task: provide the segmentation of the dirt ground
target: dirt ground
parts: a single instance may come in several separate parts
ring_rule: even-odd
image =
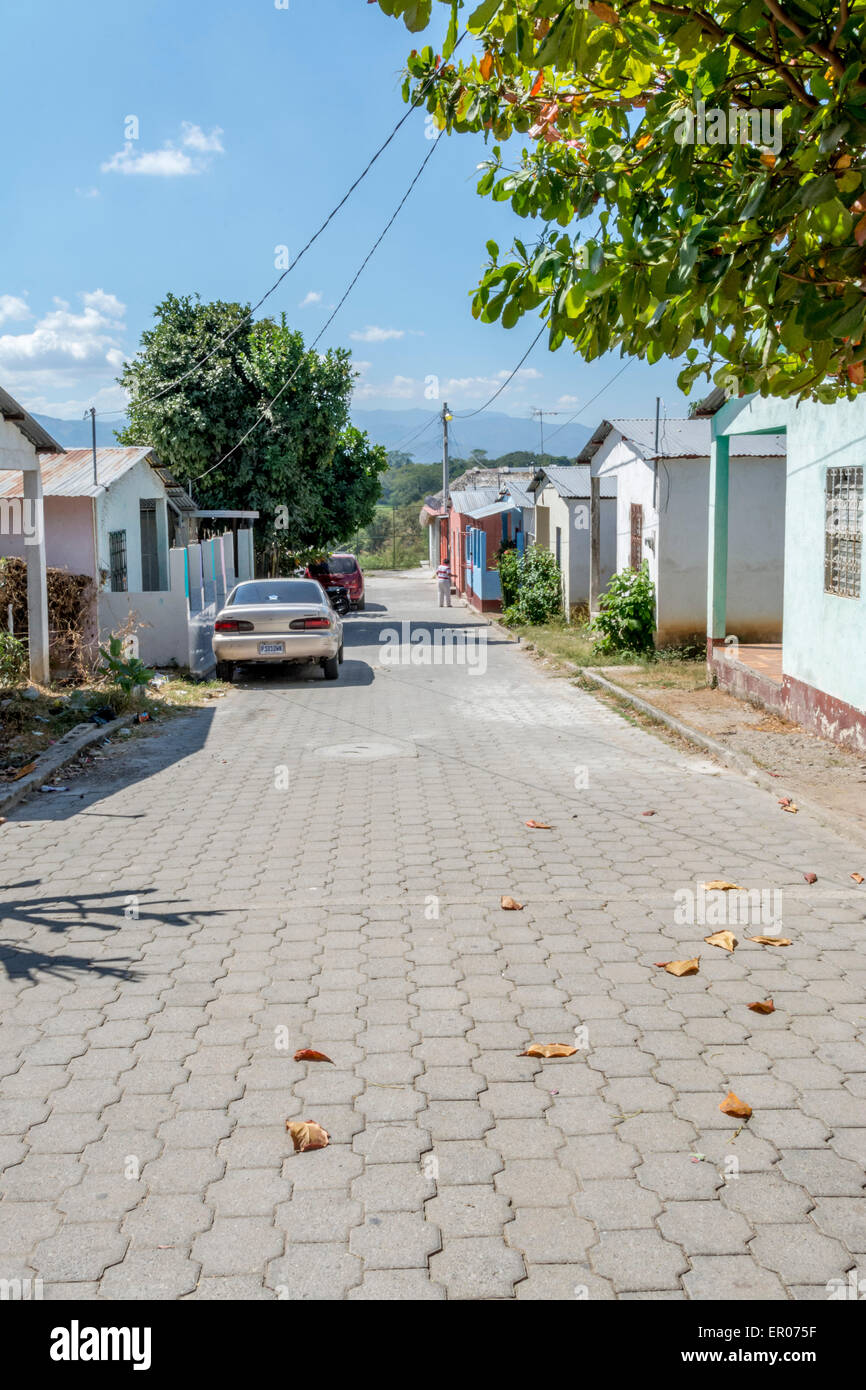
[[[779,778],[780,796],[805,797],[845,816],[866,831],[866,764],[859,755],[804,731],[800,727],[718,689],[713,689],[704,684],[703,663],[678,664],[675,669],[618,666],[609,668],[595,667],[608,679],[714,739],[727,748],[750,757],[757,766]]]

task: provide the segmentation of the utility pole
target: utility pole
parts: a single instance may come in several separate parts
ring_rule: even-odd
[[[656,510],[658,509],[659,495],[659,463],[658,459],[659,447],[660,400],[660,397],[656,397],[655,429],[654,446],[654,476],[653,505]]]
[[[447,402],[443,402],[443,406],[441,415],[443,428],[443,465],[442,506],[445,519],[446,535],[446,548],[445,559],[450,564],[450,529],[449,506],[450,484],[448,422],[454,417],[448,412]]]
[[[91,406],[85,413],[83,418],[91,417],[92,435],[92,450],[93,480],[94,484],[98,485],[97,455],[96,434],[96,414],[95,407]]]

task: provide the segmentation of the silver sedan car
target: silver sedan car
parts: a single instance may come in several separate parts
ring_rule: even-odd
[[[216,658],[218,679],[231,680],[236,665],[243,663],[297,663],[321,665],[326,680],[337,680],[343,656],[343,624],[321,585],[311,578],[246,580],[236,586],[215,619],[212,646]]]

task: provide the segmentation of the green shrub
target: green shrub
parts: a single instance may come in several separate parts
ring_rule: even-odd
[[[109,679],[121,693],[121,702],[129,701],[138,687],[146,686],[154,674],[153,669],[149,668],[136,656],[124,654],[124,643],[122,638],[114,635],[110,637],[108,651],[103,647],[98,648],[104,662],[98,669],[98,674]]]
[[[653,651],[653,636],[655,628],[655,590],[649,575],[648,562],[644,561],[639,570],[628,569],[613,575],[600,601],[600,611],[590,626],[596,636],[595,647],[599,653],[630,652],[641,654]]]
[[[506,552],[500,563],[500,579],[503,589],[504,617],[506,621],[521,624],[543,624],[562,614],[562,590],[561,577],[553,554],[547,549],[533,546],[516,558],[516,562],[510,557],[517,552]],[[506,568],[503,580],[503,564]]]
[[[28,660],[26,646],[20,639],[3,630],[0,634],[0,685],[13,685],[22,683],[26,676]]]

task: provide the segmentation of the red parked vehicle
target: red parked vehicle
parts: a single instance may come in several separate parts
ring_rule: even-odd
[[[353,608],[363,612],[365,605],[365,590],[363,574],[356,558],[353,554],[345,552],[336,553],[325,559],[308,564],[305,576],[317,580],[325,589],[329,586],[338,586],[346,590],[347,595]]]

